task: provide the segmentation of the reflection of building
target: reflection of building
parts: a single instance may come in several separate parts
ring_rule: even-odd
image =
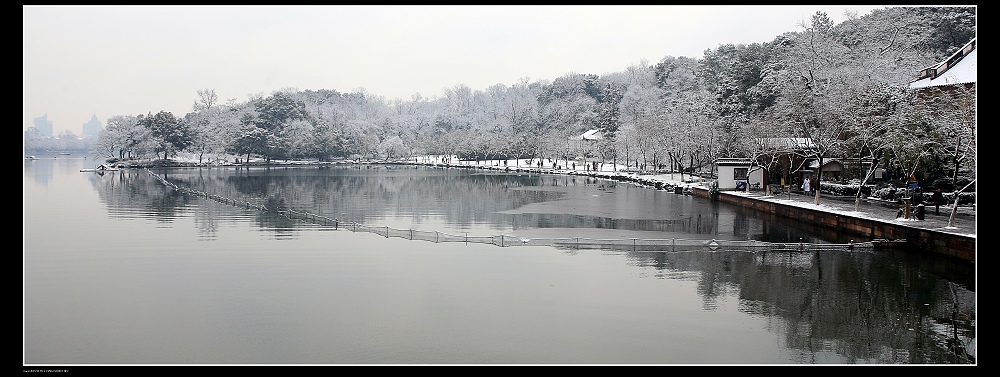
[[[87,138],[97,139],[100,133],[103,129],[101,123],[95,114],[88,122],[83,124],[82,133],[82,137]]]
[[[53,124],[51,120],[47,120],[47,114],[40,117],[34,118],[34,127],[41,136],[52,137],[53,135]]]

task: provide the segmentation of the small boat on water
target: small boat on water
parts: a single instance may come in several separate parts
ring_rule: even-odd
[[[84,172],[98,172],[98,173],[110,171],[117,171],[120,169],[116,168],[107,166],[103,164],[102,164],[92,169],[82,169],[79,171]]]

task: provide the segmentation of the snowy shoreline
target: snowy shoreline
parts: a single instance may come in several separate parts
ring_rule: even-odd
[[[230,156],[226,159],[216,158],[205,159],[200,164],[195,156],[183,155],[168,161],[161,160],[119,161],[108,165],[118,169],[166,167],[249,168],[366,165],[397,165],[463,169],[476,169],[500,172],[581,176],[629,183],[642,187],[690,195],[694,189],[710,191],[711,180],[696,175],[672,173],[637,172],[619,164],[597,163],[597,170],[593,170],[593,161],[557,159],[477,160],[461,160],[454,156],[421,156],[408,159],[386,160],[342,160],[326,161],[284,160],[266,162],[260,159],[237,163],[237,158]],[[787,198],[787,194],[765,195],[761,192],[747,192],[732,190],[723,190],[725,194],[749,197],[758,200],[768,201],[857,217],[877,218],[865,213],[834,207],[833,203],[848,203],[840,199],[824,195],[825,202],[818,205],[806,201]],[[885,203],[875,198],[862,198],[867,205],[887,206],[898,205],[898,203]],[[975,217],[975,206],[959,206],[959,215]],[[951,212],[952,205],[941,205],[940,211]],[[801,199],[799,194],[794,194],[796,198]]]
[[[673,173],[651,173],[641,174],[628,170],[624,165],[598,164],[598,170],[593,170],[573,160],[548,160],[539,168],[538,159],[500,160],[460,160],[454,157],[427,156],[404,160],[346,160],[324,161],[286,160],[266,162],[256,159],[246,163],[235,163],[229,160],[210,159],[199,163],[197,158],[177,157],[169,161],[161,160],[132,160],[118,161],[107,165],[117,168],[191,167],[248,168],[300,166],[378,165],[401,165],[472,169],[539,174],[574,175],[628,182],[653,189],[670,190],[680,187],[686,191],[694,186],[702,187],[708,190],[707,181],[696,175],[684,174],[681,181],[681,174]]]

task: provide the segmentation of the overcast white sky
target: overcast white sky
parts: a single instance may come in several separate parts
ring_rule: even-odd
[[[569,72],[600,74],[622,71],[644,59],[652,64],[667,56],[702,57],[703,51],[727,44],[768,42],[784,32],[795,31],[817,11],[824,11],[837,23],[843,21],[847,10],[863,15],[883,6],[755,6],[23,6],[23,129],[33,126],[33,118],[47,114],[56,135],[66,129],[80,135],[84,124],[95,114],[105,127],[108,117],[168,111],[179,117],[190,111],[199,89],[214,89],[223,103],[232,98],[241,103],[251,94],[267,94],[283,88],[326,89],[348,92],[361,88],[387,99],[410,99],[416,92],[426,98],[440,97],[445,89],[462,84],[479,91],[495,84],[513,85],[521,78],[550,81]]]

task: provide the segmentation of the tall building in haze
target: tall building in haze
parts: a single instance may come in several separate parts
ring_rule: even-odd
[[[41,136],[52,137],[53,135],[53,122],[47,119],[47,114],[43,115],[44,116],[34,118],[34,126],[35,128]]]
[[[82,133],[82,137],[86,138],[90,138],[97,139],[100,133],[103,129],[101,123],[95,114],[88,122],[83,124]]]

